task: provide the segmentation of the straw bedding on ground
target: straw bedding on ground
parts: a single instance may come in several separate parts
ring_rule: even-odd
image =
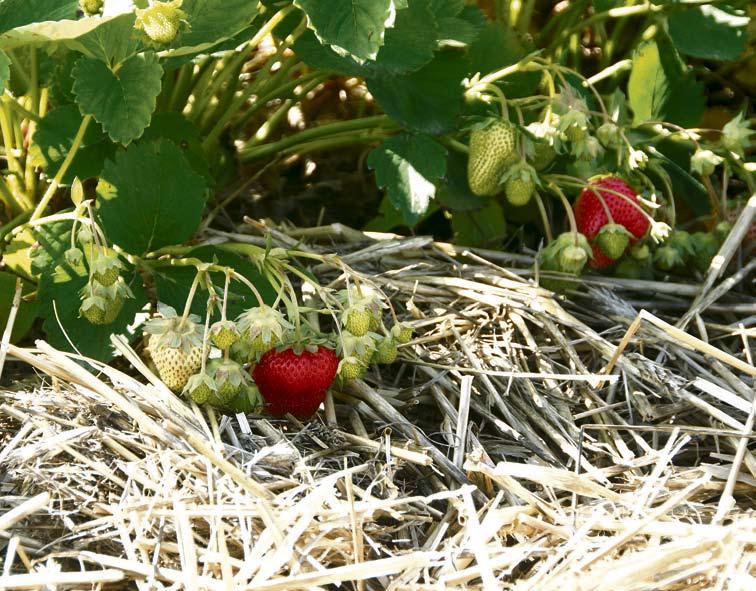
[[[386,292],[400,316],[415,325],[416,339],[402,349],[401,362],[334,390],[323,411],[308,424],[255,415],[222,417],[181,402],[163,386],[122,338],[113,338],[125,371],[64,354],[39,341],[34,349],[9,346],[5,371],[28,377],[0,393],[0,562],[0,588],[22,588],[257,589],[492,589],[582,590],[751,589],[756,587],[756,459],[753,454],[755,299],[733,290],[752,278],[753,261],[722,281],[712,273],[702,285],[594,279],[566,301],[534,285],[528,256],[459,249],[423,238],[366,235],[336,226],[309,230],[266,228],[281,245],[338,253],[333,264],[312,267],[322,285],[340,288],[345,264]],[[234,240],[261,241],[255,225]]]

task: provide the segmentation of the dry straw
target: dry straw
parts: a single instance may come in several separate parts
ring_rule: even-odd
[[[286,246],[306,238],[310,252],[337,252],[343,262],[388,293],[401,316],[416,326],[416,340],[402,348],[402,362],[333,391],[322,422],[273,421],[261,416],[219,417],[183,403],[167,391],[121,337],[112,341],[131,369],[127,372],[64,354],[41,342],[31,349],[2,344],[6,378],[28,376],[0,393],[0,475],[0,589],[305,589],[408,590],[475,589],[640,591],[756,588],[756,460],[753,455],[754,371],[751,346],[756,305],[753,298],[732,291],[749,276],[739,271],[714,285],[722,266],[708,274],[704,292],[693,285],[597,279],[569,300],[555,298],[529,281],[528,257],[460,249],[421,238],[363,234],[347,228],[332,226],[301,231],[267,227]],[[321,284],[339,288],[345,281],[342,264],[314,266]],[[260,223],[233,238],[260,243]]]

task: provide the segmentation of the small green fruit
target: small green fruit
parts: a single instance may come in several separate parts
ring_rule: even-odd
[[[633,236],[624,226],[614,223],[603,225],[596,238],[598,246],[605,255],[613,260],[617,260],[623,255],[629,244],[630,240]]]
[[[233,321],[227,320],[222,320],[213,324],[209,330],[210,338],[215,346],[224,351],[229,349],[240,339],[240,335],[236,325]]]
[[[397,345],[393,338],[387,336],[380,341],[377,347],[375,355],[375,361],[379,364],[392,364],[397,358],[398,352]]]

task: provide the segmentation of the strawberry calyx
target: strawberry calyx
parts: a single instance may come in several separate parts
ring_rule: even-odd
[[[218,388],[213,378],[207,372],[194,374],[190,377],[183,391],[183,394],[197,404],[205,404],[209,399],[217,394]]]
[[[599,231],[596,237],[595,242],[603,253],[609,258],[613,260],[619,259],[624,253],[634,237],[625,227],[620,224],[614,223],[607,223]]]

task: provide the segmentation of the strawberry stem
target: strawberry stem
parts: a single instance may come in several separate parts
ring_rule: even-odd
[[[194,279],[185,303],[185,307],[181,318],[179,324],[179,328],[183,327],[190,313],[192,303],[196,293],[197,288],[199,284],[200,278],[203,273],[202,271],[198,271]]]
[[[551,182],[548,187],[559,197],[562,202],[568,217],[570,227],[573,234],[574,235],[575,245],[578,246],[578,234],[579,234],[575,217],[574,212],[571,205],[562,191],[555,183]]]
[[[553,232],[547,212],[543,200],[540,195],[539,191],[534,191],[534,195],[544,227],[544,230],[546,234],[547,241],[549,242],[553,241]]]

